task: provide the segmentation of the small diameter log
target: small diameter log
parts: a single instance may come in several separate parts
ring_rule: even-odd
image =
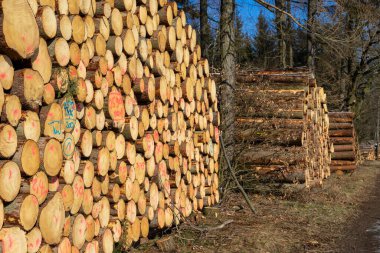
[[[21,117],[21,104],[18,96],[16,95],[5,95],[4,100],[4,104],[2,108],[1,117],[1,121],[7,122],[14,127],[18,125]]]
[[[58,175],[60,170],[61,170],[63,161],[62,147],[60,143],[60,142],[55,139],[50,139],[46,144],[46,145],[43,150],[43,167],[47,175],[51,176],[55,176]],[[42,149],[39,150],[42,151]]]
[[[74,222],[72,227],[72,231],[70,235],[70,240],[74,246],[78,248],[78,249],[82,248],[82,247],[85,242],[86,228],[87,228],[86,224],[86,220],[84,216],[81,214],[80,214],[75,217]]]
[[[39,221],[39,227],[41,231],[42,236],[45,242],[49,244],[58,244],[60,241],[62,235],[65,218],[65,212],[62,197],[60,193],[56,193],[53,197],[46,205],[42,210],[40,214]],[[54,224],[54,226],[51,225]]]
[[[32,140],[28,140],[22,145],[20,145],[18,151],[16,151],[15,155],[14,155],[12,160],[17,163],[20,169],[25,175],[29,176],[33,176],[38,170],[40,166],[40,159],[39,148],[36,142]]]
[[[59,140],[63,140],[64,136],[63,132],[63,128],[62,124],[63,120],[63,114],[62,109],[60,105],[56,103],[55,103],[50,104],[50,105],[42,107],[40,113],[41,127],[42,133],[44,136],[56,138]]]
[[[5,228],[1,230],[0,231],[0,241],[2,241],[0,248],[1,252],[27,252],[27,241],[26,237],[25,232],[18,227],[12,227],[10,228]]]
[[[36,18],[37,24],[39,28],[40,36],[45,39],[51,39],[55,37],[56,36],[57,28],[57,22],[55,14],[53,9],[49,6],[43,6],[38,9],[38,10],[36,14]]]
[[[63,67],[67,66],[70,60],[70,50],[69,45],[65,39],[61,38],[57,38],[51,42],[48,46],[49,55],[54,58],[53,64],[57,64],[62,67]]]
[[[77,175],[74,180],[73,185],[74,197],[74,201],[70,211],[71,214],[76,214],[80,209],[81,208],[84,197],[84,184],[83,180],[81,176]]]
[[[16,132],[12,126],[5,124],[0,124],[0,158],[9,158],[16,152],[17,146],[17,136]]]
[[[52,64],[48,51],[48,49],[46,41],[41,38],[39,43],[39,47],[38,54],[34,55],[32,59],[32,68],[40,74],[43,80],[43,83],[48,83],[51,77],[52,71]]]
[[[4,201],[8,202],[13,201],[16,197],[20,189],[21,183],[21,175],[20,170],[18,166],[15,162],[9,161],[1,161],[0,164],[0,196]]]
[[[39,250],[41,246],[42,241],[42,237],[41,232],[39,228],[35,227],[27,234],[26,233],[27,245],[27,252],[30,253],[37,253]]]
[[[13,85],[14,69],[12,63],[12,62],[8,56],[4,55],[0,55],[0,83],[3,89],[7,90],[11,89],[12,85]],[[1,110],[1,105],[0,108]]]

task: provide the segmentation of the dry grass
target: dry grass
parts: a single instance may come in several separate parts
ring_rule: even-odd
[[[351,175],[338,176],[334,175],[326,181],[323,188],[308,190],[300,189],[300,187],[289,186],[276,189],[275,195],[269,191],[259,193],[252,193],[250,196],[258,211],[258,215],[253,215],[239,194],[232,194],[225,198],[221,206],[218,217],[210,217],[198,216],[196,227],[216,226],[231,218],[234,222],[219,230],[201,233],[191,225],[183,224],[174,234],[178,252],[280,252],[339,252],[339,246],[347,228],[351,225],[360,212],[360,206],[367,198],[375,186],[376,179],[380,172],[380,163],[373,162],[363,167]],[[152,252],[157,251],[151,243],[137,249],[137,251]]]

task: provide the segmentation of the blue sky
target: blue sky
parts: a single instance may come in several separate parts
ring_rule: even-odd
[[[258,17],[261,11],[267,17],[268,21],[272,20],[274,17],[273,13],[268,10],[264,7],[257,3],[253,0],[236,0],[237,10],[239,15],[243,21],[243,31],[251,35],[254,35],[256,31],[256,24]],[[209,10],[210,24],[214,27],[218,25],[214,23],[210,20],[218,20],[219,16],[220,0],[208,0]],[[296,17],[301,19],[305,19],[306,8],[301,9],[301,5],[295,5],[293,4],[292,8],[292,12]],[[190,3],[199,6],[199,0],[190,0]],[[270,3],[274,5],[274,0],[265,0]],[[302,2],[302,0],[299,1]]]

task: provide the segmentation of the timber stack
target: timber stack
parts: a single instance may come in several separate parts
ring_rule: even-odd
[[[356,169],[359,161],[359,154],[356,139],[356,137],[353,120],[354,120],[354,113],[350,112],[330,112],[329,115],[330,122],[329,133],[330,139],[333,145],[333,151],[331,165],[331,172],[340,171],[352,171]]]
[[[361,143],[359,149],[360,151],[360,155],[363,160],[366,160],[371,161],[376,160],[375,144],[367,143]]]
[[[330,175],[329,165],[331,157],[331,151],[328,134],[329,124],[326,97],[323,88],[317,86],[316,81],[311,72],[304,68],[281,71],[261,71],[238,77],[239,94],[236,102],[238,119],[237,120],[236,141],[239,145],[237,157],[240,164],[240,174],[246,176],[244,181],[255,180],[270,182],[305,183],[306,187],[322,184],[323,179]]]
[[[0,252],[112,252],[118,241],[125,249],[153,233],[178,223],[193,212],[218,202],[219,113],[215,82],[210,77],[208,61],[202,58],[195,31],[186,21],[186,14],[175,3],[164,0],[0,0],[0,242]]]

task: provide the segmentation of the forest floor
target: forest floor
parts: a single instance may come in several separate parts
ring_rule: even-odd
[[[380,161],[374,161],[365,163],[355,173],[339,176],[334,174],[324,182],[323,188],[316,188],[309,190],[291,186],[283,187],[268,191],[260,191],[260,193],[251,193],[250,197],[257,210],[257,214],[252,214],[241,195],[237,193],[231,194],[223,200],[216,217],[215,212],[211,215],[198,215],[191,224],[186,222],[172,231],[169,236],[174,240],[175,252],[282,252],[380,252]],[[140,246],[132,252],[160,252],[156,246],[154,240]],[[211,229],[230,220],[233,222],[220,229]]]

